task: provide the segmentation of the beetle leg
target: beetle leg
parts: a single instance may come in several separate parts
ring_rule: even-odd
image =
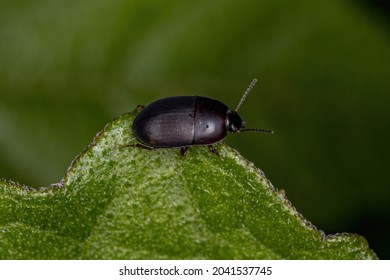
[[[143,148],[143,149],[152,150],[156,148],[146,146],[139,143],[135,144],[125,144],[119,147],[122,147],[120,148],[132,147]]]
[[[216,155],[219,155],[217,149],[212,145],[207,145],[208,148],[210,152],[211,152]]]
[[[181,154],[182,155],[180,156],[185,157],[186,153],[187,155],[188,147],[182,147],[180,148]]]
[[[145,149],[149,150],[153,150],[156,148],[152,147],[146,146],[142,144],[138,143],[134,145],[136,147]]]

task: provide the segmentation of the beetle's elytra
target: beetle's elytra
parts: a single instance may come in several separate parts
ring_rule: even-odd
[[[205,97],[197,96],[182,96],[170,97],[158,100],[150,104],[141,110],[135,118],[132,126],[132,130],[136,138],[140,141],[141,145],[151,149],[156,148],[181,148],[181,152],[184,157],[189,146],[208,146],[211,151],[215,151],[212,145],[224,139],[228,132],[239,132],[250,131],[272,133],[272,131],[267,129],[244,129],[244,123],[237,112],[248,94],[258,80],[254,79],[243,95],[235,111],[230,109],[223,103],[219,101]]]

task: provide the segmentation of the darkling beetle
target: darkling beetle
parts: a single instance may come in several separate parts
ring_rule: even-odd
[[[216,153],[215,149],[212,145],[224,139],[228,132],[236,133],[249,131],[258,132],[273,133],[273,130],[252,128],[246,129],[244,123],[237,112],[245,99],[256,83],[257,79],[254,79],[247,88],[235,110],[230,110],[226,105],[219,101],[205,97],[197,96],[179,96],[164,98],[156,101],[143,108],[137,115],[132,124],[132,130],[137,140],[141,142],[135,146],[152,149],[159,148],[181,148],[181,153],[184,157],[188,148],[192,146],[208,146],[209,150]]]

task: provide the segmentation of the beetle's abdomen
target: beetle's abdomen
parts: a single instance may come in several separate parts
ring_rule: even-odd
[[[194,137],[194,120],[195,114],[196,96],[185,96],[181,97],[171,97],[158,100],[152,103],[141,110],[134,120],[132,128],[135,137],[142,143],[148,146],[155,147],[180,147],[193,145],[192,144]]]

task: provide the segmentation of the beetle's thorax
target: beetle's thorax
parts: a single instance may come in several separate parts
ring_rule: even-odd
[[[226,129],[230,132],[238,132],[242,129],[244,128],[244,123],[239,115],[236,111],[233,111],[229,110],[228,112],[227,110],[226,125]]]

